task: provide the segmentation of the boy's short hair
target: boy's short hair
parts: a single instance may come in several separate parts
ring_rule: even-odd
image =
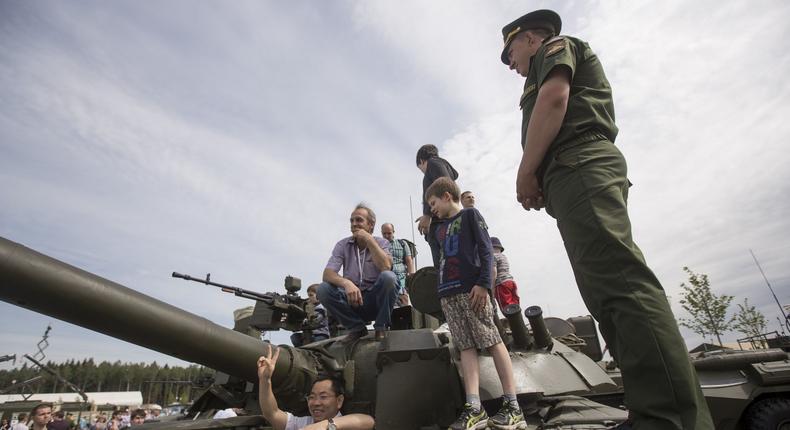
[[[460,202],[460,189],[454,180],[453,180],[448,177],[440,177],[433,182],[428,188],[425,193],[425,199],[426,201],[433,197],[441,198],[445,193],[449,193],[454,202]]]
[[[307,291],[309,293],[312,291],[316,293],[319,286],[319,284],[310,284],[312,285],[308,286]]]
[[[427,144],[420,147],[416,155],[416,164],[419,165],[422,161],[426,161],[434,157],[438,157],[438,149],[435,145]]]
[[[145,418],[146,416],[146,411],[142,409],[135,409],[131,414],[130,418],[140,417]]]
[[[64,417],[65,416],[63,411],[61,410],[54,412],[53,416],[58,418],[63,419]]]
[[[18,422],[24,423],[27,418],[27,413],[20,413],[17,418]]]

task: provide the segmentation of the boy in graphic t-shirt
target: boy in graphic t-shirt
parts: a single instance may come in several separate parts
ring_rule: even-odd
[[[436,238],[441,248],[438,293],[443,311],[455,344],[460,351],[466,400],[463,412],[451,426],[450,430],[491,428],[505,430],[526,429],[526,422],[516,399],[514,378],[509,354],[501,339],[494,323],[493,309],[488,292],[492,284],[492,246],[483,217],[475,208],[462,209],[460,202],[460,190],[452,179],[444,177],[434,181],[426,191],[425,196],[433,214],[445,220],[436,233]],[[504,393],[503,405],[499,412],[490,420],[481,405],[479,390],[479,376],[478,349],[486,349],[492,356]]]

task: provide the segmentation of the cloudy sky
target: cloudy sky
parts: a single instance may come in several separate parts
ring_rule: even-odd
[[[709,275],[714,290],[756,304],[776,330],[779,311],[748,251],[754,250],[781,302],[790,303],[790,156],[786,141],[790,131],[790,29],[790,3],[783,1],[598,1],[594,2],[432,1],[74,2],[3,0],[0,11],[0,236],[14,241],[229,327],[233,310],[249,303],[207,287],[170,278],[174,269],[259,291],[281,290],[285,274],[300,277],[305,285],[318,281],[334,242],[348,233],[348,216],[355,203],[365,200],[377,211],[379,222],[394,222],[398,234],[411,239],[411,209],[419,211],[421,174],[413,164],[417,147],[432,142],[459,171],[461,188],[473,190],[493,234],[503,239],[524,305],[541,305],[549,316],[567,317],[586,314],[554,223],[544,212],[524,212],[514,200],[515,171],[520,155],[518,101],[524,81],[499,62],[502,26],[531,9],[552,7],[564,17],[563,33],[586,39],[600,57],[613,87],[620,133],[616,142],[629,161],[630,208],[636,239],[673,300],[677,303],[685,266]],[[47,357],[53,360],[90,357],[100,360],[180,362],[160,354],[1,302],[0,355],[30,353],[49,322],[53,327]],[[428,246],[418,238],[420,267],[430,261]],[[702,340],[684,329],[688,345],[694,346]],[[286,343],[286,335],[278,332],[272,339]]]

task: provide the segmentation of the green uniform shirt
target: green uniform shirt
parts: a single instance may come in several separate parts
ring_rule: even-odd
[[[560,36],[545,41],[536,53],[531,59],[530,67],[520,102],[523,115],[521,146],[526,147],[526,137],[529,121],[536,102],[538,92],[551,70],[556,66],[562,65],[568,67],[571,73],[570,92],[567,110],[560,129],[547,154],[553,153],[561,146],[606,138],[613,143],[618,132],[615,122],[614,107],[612,97],[611,88],[598,58],[584,41],[568,36]]]

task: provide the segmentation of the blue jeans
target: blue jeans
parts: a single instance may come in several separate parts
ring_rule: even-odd
[[[362,291],[363,305],[358,307],[352,307],[349,303],[344,290],[324,281],[317,290],[317,297],[330,314],[334,315],[342,325],[350,331],[358,331],[364,329],[367,322],[374,320],[374,329],[379,330],[385,330],[391,326],[391,313],[398,297],[397,278],[393,271],[382,271],[371,289]]]

